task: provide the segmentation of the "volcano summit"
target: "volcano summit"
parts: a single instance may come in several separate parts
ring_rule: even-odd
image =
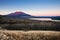
[[[13,12],[15,13],[11,13],[7,15],[4,16],[11,18],[31,18],[32,16],[23,12]]]

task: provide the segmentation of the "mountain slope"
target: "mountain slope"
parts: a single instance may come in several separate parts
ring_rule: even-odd
[[[7,15],[4,16],[11,18],[31,18],[32,16],[23,12],[13,12],[15,13],[11,13]]]
[[[8,18],[50,18],[54,20],[60,20],[60,16],[33,16],[23,12],[13,12],[15,13],[11,13],[7,15],[1,15],[0,18],[2,16]]]

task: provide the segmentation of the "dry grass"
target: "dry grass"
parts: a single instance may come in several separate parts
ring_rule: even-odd
[[[12,31],[0,30],[0,40],[60,40],[60,32],[54,31]]]

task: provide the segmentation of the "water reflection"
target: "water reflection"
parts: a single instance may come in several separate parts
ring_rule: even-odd
[[[32,20],[37,20],[48,21],[53,21],[60,22],[60,20],[53,20],[50,18],[28,18]]]
[[[50,18],[31,18],[29,19],[36,20],[53,20]]]

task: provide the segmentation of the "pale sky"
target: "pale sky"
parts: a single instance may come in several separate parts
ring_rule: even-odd
[[[0,0],[0,15],[4,15],[9,14],[13,12],[20,11],[22,11],[28,14],[35,16],[60,16],[60,0]]]

